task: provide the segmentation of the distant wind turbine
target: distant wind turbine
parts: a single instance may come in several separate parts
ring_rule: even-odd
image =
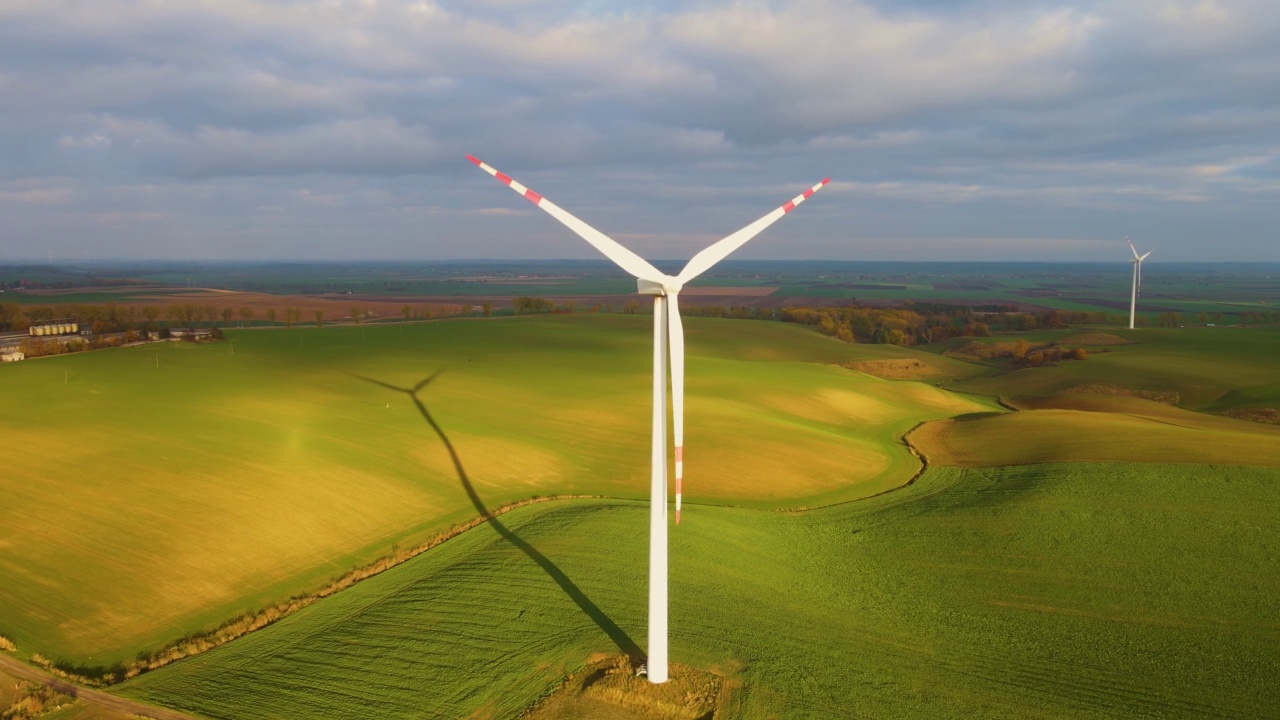
[[[652,420],[649,596],[647,676],[652,684],[668,681],[668,558],[666,428],[667,392],[667,359],[669,351],[674,444],[675,492],[675,519],[680,522],[683,468],[684,339],[677,297],[684,285],[700,275],[799,205],[829,182],[828,177],[763,217],[697,253],[676,276],[666,275],[634,253],[543,197],[471,155],[466,155],[470,161],[557,219],[637,279],[637,293],[654,296],[654,362]]]
[[[1129,325],[1129,329],[1134,329],[1135,325],[1136,305],[1136,299],[1141,286],[1141,263],[1154,251],[1149,251],[1145,254],[1140,255],[1130,240],[1125,238],[1131,250],[1133,258],[1130,262],[1133,264],[1133,278],[1131,300],[1131,308]]]

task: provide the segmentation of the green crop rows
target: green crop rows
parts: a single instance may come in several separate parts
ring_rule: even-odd
[[[672,537],[672,660],[719,669],[745,682],[742,717],[1247,717],[1268,714],[1280,700],[1275,676],[1280,644],[1275,609],[1280,570],[1274,551],[1280,535],[1270,511],[1280,500],[1280,473],[1272,469],[1186,468],[1155,465],[1071,464],[980,470],[934,469],[909,488],[874,499],[799,515],[695,507]],[[220,718],[513,717],[593,652],[618,652],[644,639],[645,507],[629,502],[578,501],[521,509],[419,558],[229,646],[131,681],[123,692]]]

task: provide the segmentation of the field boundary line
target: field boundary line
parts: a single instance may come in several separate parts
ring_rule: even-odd
[[[907,449],[909,453],[919,461],[921,467],[904,483],[868,496],[821,505],[790,508],[778,508],[772,511],[789,514],[802,513],[867,501],[900,491],[913,485],[930,467],[926,456],[911,443],[910,435],[926,424],[938,420],[924,420],[917,423],[900,437],[900,441]]]

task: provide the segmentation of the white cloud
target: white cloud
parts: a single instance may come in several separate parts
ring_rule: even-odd
[[[83,136],[77,137],[66,135],[59,138],[58,144],[63,147],[68,148],[102,148],[109,147],[112,143],[111,138],[100,132],[94,132]]]
[[[1074,62],[1082,57],[1098,18],[1069,9],[972,18],[932,17],[919,13],[892,15],[861,3],[812,2],[777,10],[759,4],[739,4],[668,18],[665,32],[682,48],[718,68],[723,91],[741,95],[743,104],[768,119],[808,131],[837,124],[876,122],[908,113],[995,100],[1025,100],[1059,96],[1075,88]]]
[[[63,188],[56,188],[52,189],[0,190],[0,203],[7,204],[29,204],[42,205],[65,204],[72,196],[70,190]]]
[[[879,131],[857,136],[847,133],[830,133],[817,136],[807,141],[806,146],[815,150],[833,151],[878,148],[909,145],[919,142],[922,138],[922,132],[912,129]]]
[[[64,205],[74,199],[74,191],[70,180],[66,178],[31,178],[0,184],[0,204],[17,205]]]
[[[100,120],[104,129],[93,136],[112,137],[136,160],[150,167],[161,166],[173,173],[184,176],[299,174],[315,172],[361,172],[380,171],[415,173],[438,160],[441,149],[426,128],[403,127],[392,119],[343,120],[273,132],[255,132],[235,127],[201,126],[185,132],[156,121],[140,121],[108,116]]]
[[[1169,209],[1196,205],[1243,214],[1241,241],[1276,247],[1262,228],[1275,227],[1276,150],[1280,147],[1280,47],[1280,6],[1258,0],[1095,0],[1042,5],[999,2],[901,5],[813,0],[612,6],[599,3],[494,0],[459,2],[208,0],[185,2],[11,0],[0,5],[0,39],[8,58],[0,78],[0,201],[23,210],[31,238],[63,221],[39,210],[56,202],[65,219],[112,211],[92,204],[119,200],[117,224],[146,217],[161,194],[227,232],[219,214],[256,219],[283,234],[323,217],[332,225],[399,232],[396,219],[429,213],[442,228],[457,219],[491,231],[530,209],[507,210],[460,158],[471,151],[604,225],[644,234],[669,221],[695,229],[750,217],[829,173],[839,181],[804,216],[837,232],[860,228],[865,198],[894,209],[927,206],[971,237],[990,234],[1016,210],[1084,225],[1092,213],[1147,214],[1193,247],[1192,222]],[[12,182],[45,177],[71,177],[61,189]]]

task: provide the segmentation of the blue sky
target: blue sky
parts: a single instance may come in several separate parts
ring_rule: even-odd
[[[753,220],[825,176],[833,183],[734,256],[745,259],[1126,260],[1126,234],[1158,260],[1280,261],[1280,4],[1262,1],[988,2],[583,2],[484,0],[426,2],[226,0],[4,0],[0,8],[0,258],[445,259],[449,258],[595,258],[593,249],[464,160],[474,153],[648,258],[682,258]]]

